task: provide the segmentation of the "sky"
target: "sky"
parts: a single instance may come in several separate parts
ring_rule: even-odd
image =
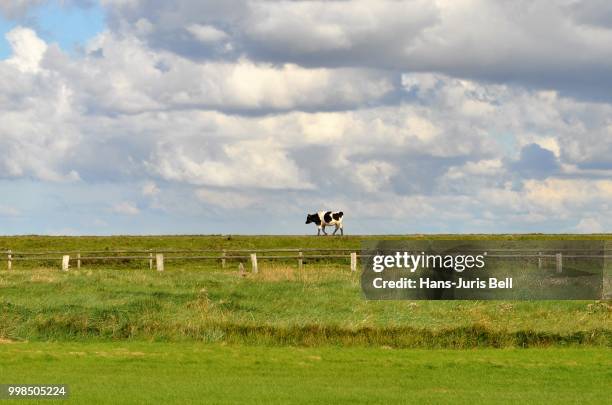
[[[346,234],[429,233],[596,233],[612,231],[612,2],[605,0],[338,0],[334,1],[274,0],[0,0],[0,234],[102,235],[125,234],[315,234],[315,228],[304,224],[306,215],[320,210],[343,210]]]

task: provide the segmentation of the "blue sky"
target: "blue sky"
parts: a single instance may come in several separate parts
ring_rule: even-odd
[[[83,7],[64,5],[57,1],[52,1],[30,10],[22,17],[24,22],[36,29],[38,35],[48,43],[56,43],[67,52],[74,52],[97,34],[105,29],[104,11],[99,4],[94,4]],[[0,14],[0,31],[1,35],[0,46],[0,58],[4,59],[10,55],[10,47],[4,36],[9,31],[15,27],[19,22],[9,20]]]
[[[10,47],[4,36],[5,34],[15,27],[15,23],[7,20],[0,16],[0,31],[2,34],[2,38],[0,41],[0,59],[6,59],[10,54]]]
[[[524,8],[503,1],[349,0],[303,2],[188,0],[103,0],[27,0],[18,2],[0,1],[0,234],[115,234],[184,233],[310,234],[316,231],[303,223],[306,214],[321,210],[343,210],[347,234],[420,233],[609,232],[612,226],[612,101],[612,53],[612,4],[601,1],[536,1]]]

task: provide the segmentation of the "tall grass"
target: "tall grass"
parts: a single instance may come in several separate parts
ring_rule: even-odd
[[[113,341],[130,340],[223,342],[274,345],[295,345],[314,346],[323,344],[404,347],[517,347],[573,345],[612,346],[611,305],[604,301],[546,301],[538,302],[482,301],[396,301],[388,302],[366,301],[361,296],[358,274],[350,272],[345,264],[307,264],[301,272],[296,265],[275,264],[263,261],[258,274],[240,274],[235,265],[223,271],[217,265],[197,263],[170,264],[163,274],[146,269],[92,268],[62,272],[54,268],[16,269],[11,272],[0,271],[0,338],[35,341]]]

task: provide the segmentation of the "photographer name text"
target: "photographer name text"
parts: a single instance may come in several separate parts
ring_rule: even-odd
[[[406,277],[395,280],[385,280],[381,277],[373,279],[373,286],[377,289],[438,289],[442,288],[447,289],[451,288],[460,289],[513,289],[513,279],[509,277],[501,279],[495,278],[490,278],[482,280],[479,278],[472,280],[465,280],[460,277],[457,281],[443,280],[436,280],[428,278],[411,279]]]

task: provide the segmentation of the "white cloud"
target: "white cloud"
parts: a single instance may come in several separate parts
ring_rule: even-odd
[[[249,110],[268,112],[270,110],[350,108],[378,100],[394,88],[388,73],[373,70],[345,68],[331,69],[324,68],[314,69],[304,68],[294,64],[257,63],[243,58],[233,62],[216,61],[194,61],[169,52],[151,49],[145,43],[134,37],[118,37],[110,32],[105,32],[91,41],[87,48],[89,55],[84,60],[74,61],[64,60],[56,66],[61,73],[70,74],[84,92],[83,104],[110,112],[133,113],[145,110],[165,110],[169,108],[195,108],[216,109],[224,111]]]
[[[26,12],[30,8],[43,3],[47,0],[0,0],[0,13],[4,15],[9,18],[15,18],[22,17]]]
[[[205,43],[217,42],[228,38],[228,35],[223,31],[213,26],[208,25],[193,24],[187,27],[187,31],[190,33],[198,40]]]
[[[387,162],[381,161],[370,161],[365,163],[359,163],[354,166],[354,178],[358,185],[367,192],[376,192],[388,186],[391,176],[397,173],[397,169]]]
[[[166,180],[184,182],[196,185],[205,185],[223,187],[243,187],[273,189],[309,189],[313,186],[287,154],[277,143],[270,139],[258,141],[242,141],[222,146],[221,157],[216,158],[199,154],[197,150],[187,150],[180,144],[163,143],[158,146],[155,157],[152,161],[148,162],[148,166]]]
[[[176,0],[172,5],[147,1],[113,2],[108,8],[112,27],[123,34],[138,33],[137,21],[145,16],[155,28],[141,37],[157,47],[171,50],[179,48],[181,53],[196,60],[212,56],[209,48],[177,45],[186,26],[222,27],[237,51],[233,55],[242,55],[254,60],[272,62],[276,64],[296,63],[306,66],[329,67],[345,66],[378,68],[422,72],[433,71],[446,73],[452,76],[505,83],[519,83],[545,90],[552,88],[584,97],[609,97],[602,82],[610,83],[612,58],[608,50],[612,35],[612,22],[606,2],[555,0],[520,2],[477,0],[400,0],[260,1],[206,2],[191,0]],[[465,109],[475,114],[485,113],[491,106],[473,101],[466,102]]]
[[[13,46],[13,54],[8,60],[0,61],[0,74],[4,78],[0,84],[0,176],[5,177],[21,177],[30,176],[49,181],[77,181],[80,177],[77,171],[62,166],[68,156],[69,157],[80,137],[78,121],[79,113],[73,109],[75,91],[70,87],[69,80],[40,67],[48,46],[31,30],[19,27],[6,34]]]
[[[499,159],[489,159],[485,160],[482,160],[475,162],[470,161],[459,167],[456,166],[450,167],[445,175],[449,180],[453,181],[470,176],[496,176],[502,174],[504,171],[503,162]]]
[[[45,42],[39,38],[35,32],[31,29],[18,26],[7,33],[5,36],[13,51],[13,56],[6,62],[13,65],[22,72],[35,73],[39,72],[42,59],[47,50],[47,46]]]
[[[582,233],[600,233],[604,232],[604,228],[601,224],[601,222],[594,218],[582,218],[575,228],[577,232]]]
[[[367,49],[371,54],[374,64],[378,56],[394,49],[400,53],[421,30],[435,22],[437,15],[436,6],[430,2],[418,0],[399,1],[380,0],[376,1],[358,0],[345,1],[272,2],[264,1],[250,3],[250,13],[242,28],[250,40],[256,41],[258,46],[270,52],[277,52],[285,56],[310,54],[317,55],[326,54],[336,59],[333,52],[352,60],[359,49]]]
[[[147,196],[152,197],[157,195],[161,192],[159,188],[154,182],[150,181],[149,181],[144,184],[143,185],[141,191],[144,196]]]
[[[509,184],[499,188],[483,188],[478,191],[477,199],[489,210],[493,210],[499,219],[509,220],[514,219],[518,223],[537,223],[543,226],[548,226],[558,220],[566,221],[574,219],[578,222],[586,219],[580,229],[586,233],[586,225],[593,225],[593,221],[586,221],[593,216],[609,216],[610,210],[608,202],[612,196],[612,181],[606,180],[566,179],[547,179],[543,180],[528,180],[523,182],[522,187],[515,189]],[[563,229],[563,231],[576,231],[580,228],[573,229]],[[604,225],[600,222],[600,229],[604,230]]]
[[[594,202],[606,202],[612,199],[612,180],[587,180],[565,179],[547,179],[543,181],[531,180],[526,181],[524,187],[524,196],[530,204],[559,213],[568,214],[576,208],[582,208]]]

